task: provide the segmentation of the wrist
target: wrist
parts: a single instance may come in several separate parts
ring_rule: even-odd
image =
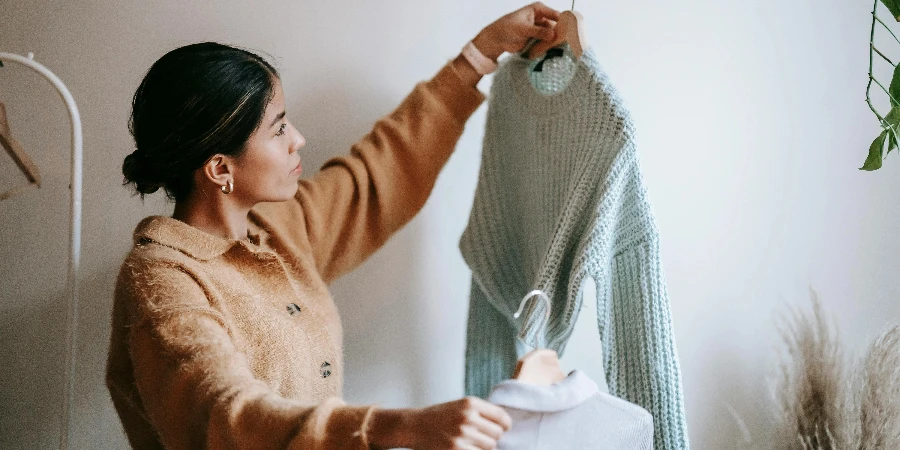
[[[370,443],[379,448],[411,448],[415,446],[415,439],[414,431],[416,428],[414,424],[415,414],[415,410],[411,409],[380,409],[373,412],[368,433]]]
[[[465,59],[470,67],[477,73],[479,77],[492,73],[497,69],[498,65],[496,61],[483,54],[479,48],[475,45],[474,41],[469,41],[463,48],[460,54],[461,57]]]
[[[476,86],[482,77],[466,58],[461,53],[450,63],[453,64],[465,84],[472,86]]]
[[[482,54],[493,61],[497,61],[500,56],[504,53],[504,50],[492,44],[493,41],[489,41],[482,30],[472,41],[473,43]]]

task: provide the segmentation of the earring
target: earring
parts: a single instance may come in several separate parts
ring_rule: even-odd
[[[232,180],[228,180],[226,184],[226,185],[221,186],[221,189],[223,193],[227,195],[228,194],[232,193],[234,188],[233,182]]]

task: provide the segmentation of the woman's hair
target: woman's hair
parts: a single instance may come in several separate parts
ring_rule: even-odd
[[[267,106],[273,95],[278,74],[271,64],[261,57],[248,51],[217,43],[207,42],[180,47],[167,53],[152,65],[134,95],[129,127],[137,149],[123,160],[124,185],[130,184],[141,197],[163,188],[170,199],[181,200],[186,198],[193,188],[193,173],[215,154],[237,156],[242,152],[248,139],[261,122]]]

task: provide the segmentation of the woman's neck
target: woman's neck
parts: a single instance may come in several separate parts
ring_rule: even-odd
[[[176,201],[175,207],[172,217],[210,234],[228,239],[241,240],[247,239],[248,225],[248,216],[250,208],[239,207],[230,199],[217,193],[209,197],[199,198],[194,194],[184,201]]]

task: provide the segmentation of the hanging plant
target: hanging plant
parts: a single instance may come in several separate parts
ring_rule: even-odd
[[[870,39],[870,49],[869,80],[866,92],[867,103],[880,122],[883,131],[875,139],[870,146],[868,155],[861,169],[871,171],[881,168],[883,159],[892,151],[898,148],[900,136],[900,66],[896,65],[885,55],[875,47],[874,41],[876,25],[881,24],[900,45],[900,40],[886,23],[880,19],[877,13],[879,1],[886,6],[896,21],[900,22],[900,0],[879,0],[875,0],[872,13],[873,18]],[[894,67],[892,79],[887,88],[873,76],[873,61],[876,54],[882,58]],[[874,81],[889,97],[891,108],[887,115],[882,116],[872,104],[870,93]]]

